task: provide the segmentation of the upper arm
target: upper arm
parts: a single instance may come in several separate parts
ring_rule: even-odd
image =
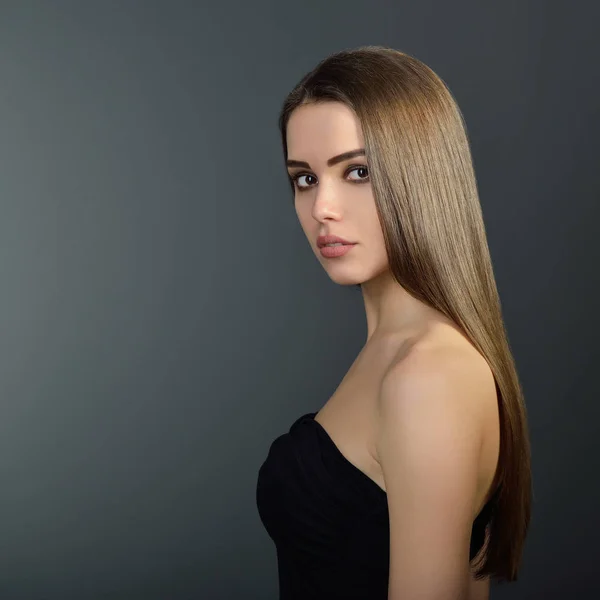
[[[479,456],[482,436],[476,406],[476,386],[469,386],[467,364],[463,358],[433,361],[425,357],[409,357],[384,377],[379,399],[380,421],[377,450],[386,486],[390,525],[389,599],[450,600],[467,600],[470,586],[469,553],[477,490]]]

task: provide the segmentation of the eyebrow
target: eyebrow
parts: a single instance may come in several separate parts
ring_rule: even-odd
[[[365,155],[365,150],[362,148],[360,149],[351,150],[335,156],[327,160],[327,165],[332,166],[338,163],[351,158],[361,155]],[[311,168],[308,162],[291,159],[286,160],[286,167],[298,167]]]

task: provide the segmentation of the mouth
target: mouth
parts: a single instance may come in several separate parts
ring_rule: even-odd
[[[354,243],[347,240],[336,235],[330,235],[322,235],[317,238],[317,244],[318,248],[327,247],[336,247],[340,245],[354,245]]]
[[[332,244],[327,244],[320,247],[320,253],[323,257],[328,258],[335,258],[343,256],[353,248],[357,244],[353,243],[330,243]]]

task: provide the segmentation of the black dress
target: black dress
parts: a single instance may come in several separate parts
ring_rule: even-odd
[[[313,419],[316,413],[312,412],[299,417],[291,426],[289,432],[277,437],[271,444],[267,457],[259,469],[256,490],[256,503],[261,520],[275,545],[277,554],[280,600],[354,600],[387,600],[389,568],[389,518],[386,491],[345,457],[319,422]],[[473,524],[470,556],[474,557],[483,544],[486,516],[484,508]]]

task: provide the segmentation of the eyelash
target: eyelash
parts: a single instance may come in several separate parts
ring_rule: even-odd
[[[313,177],[313,173],[304,172],[300,172],[290,176],[290,179],[293,184],[295,189],[301,192],[307,191],[312,186],[310,185],[302,187],[298,186],[297,182],[300,177],[305,176],[309,176]],[[346,171],[344,175],[347,176],[351,172],[355,170],[362,169],[366,169],[368,174],[368,167],[365,165],[351,165]],[[367,177],[361,180],[355,180],[351,183],[359,183],[357,184],[368,183],[370,180],[368,175]]]

